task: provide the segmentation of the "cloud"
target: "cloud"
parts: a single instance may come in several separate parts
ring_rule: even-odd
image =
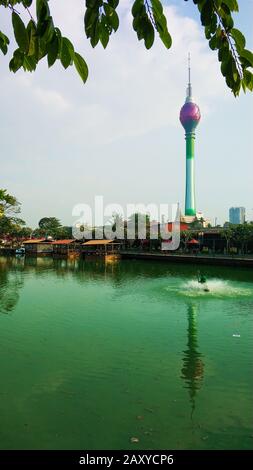
[[[61,112],[66,110],[69,108],[69,104],[60,93],[57,92],[52,90],[46,90],[42,88],[38,87],[33,91],[33,92],[36,99],[43,105],[51,109],[49,111],[53,110],[57,112]]]
[[[134,136],[149,132],[166,125],[174,126],[178,125],[179,104],[183,104],[187,78],[187,53],[191,50],[192,62],[193,87],[204,115],[208,115],[212,108],[210,104],[214,98],[226,95],[226,88],[219,72],[216,54],[210,51],[203,36],[203,29],[195,20],[181,15],[176,7],[166,7],[165,12],[173,39],[173,48],[167,51],[158,37],[152,50],[146,51],[143,42],[139,42],[132,28],[131,2],[125,0],[119,5],[120,25],[119,31],[111,37],[110,43],[105,51],[100,45],[93,50],[85,40],[82,28],[83,23],[81,2],[71,6],[66,2],[60,6],[54,3],[54,15],[65,33],[69,34],[75,45],[85,57],[89,65],[89,78],[84,91],[79,83],[75,83],[75,90],[70,92],[68,99],[72,101],[74,134],[80,133],[98,144],[103,144],[129,136]],[[99,140],[97,138],[99,126]],[[64,89],[68,96],[69,91]]]
[[[40,65],[31,78],[25,78],[22,71],[18,73],[20,87],[30,87],[31,97],[44,107],[44,112],[68,113],[65,123],[68,129],[63,138],[67,141],[80,135],[94,144],[101,145],[126,137],[144,134],[164,126],[178,126],[179,104],[183,104],[187,80],[187,53],[191,51],[193,87],[204,117],[213,109],[213,99],[227,94],[223,79],[220,75],[216,54],[210,51],[203,36],[203,28],[193,19],[181,15],[175,6],[166,6],[165,11],[169,28],[173,38],[173,47],[168,51],[157,37],[153,49],[146,51],[143,41],[139,42],[132,28],[131,1],[122,0],[119,5],[120,27],[117,33],[113,34],[106,51],[99,44],[94,50],[85,37],[83,27],[83,0],[74,2],[52,2],[51,8],[55,23],[61,28],[63,33],[71,38],[76,48],[83,54],[89,66],[89,79],[84,87],[74,70],[64,71],[59,63],[49,71],[46,64]]]

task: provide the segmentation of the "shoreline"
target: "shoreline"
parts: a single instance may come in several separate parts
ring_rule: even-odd
[[[139,260],[167,262],[171,262],[189,264],[212,265],[222,266],[245,267],[253,268],[253,258],[247,257],[235,257],[219,255],[208,256],[204,255],[196,254],[172,254],[150,253],[141,253],[120,251],[122,259],[134,259]]]
[[[127,259],[137,260],[154,261],[172,263],[192,264],[222,266],[242,267],[251,268],[253,267],[253,257],[241,256],[229,256],[219,255],[183,254],[177,254],[141,252],[137,252],[120,250],[119,255],[122,260]],[[0,249],[0,256],[13,257],[15,256],[15,249]],[[43,257],[56,258],[48,253],[47,253]],[[100,255],[95,258],[104,259],[106,259]],[[62,259],[68,259],[68,256],[63,256]],[[32,257],[38,258],[42,256],[34,256]],[[82,255],[80,258],[85,259]],[[32,256],[26,255],[30,258]],[[95,255],[90,256],[95,257]]]

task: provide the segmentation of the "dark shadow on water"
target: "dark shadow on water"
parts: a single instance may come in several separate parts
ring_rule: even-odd
[[[11,269],[13,268],[12,258],[1,258],[0,263],[0,314],[9,314],[14,309],[18,302],[19,298],[19,292],[22,288],[24,284],[24,278],[23,267],[20,265],[19,260],[16,260],[15,265],[15,269]]]
[[[148,278],[172,276],[175,277],[182,277],[191,279],[195,279],[199,269],[199,265],[188,265],[173,263],[164,263],[136,260],[124,260],[106,261],[102,259],[91,257],[84,259],[54,259],[51,257],[26,257],[21,260],[14,257],[0,257],[0,269],[3,264],[9,269],[17,269],[21,268],[26,271],[35,271],[36,275],[40,275],[47,271],[55,271],[57,275],[67,275],[67,273],[76,273],[82,276],[82,273],[103,277],[105,274],[109,277],[118,279],[123,278],[133,278],[137,277]],[[235,268],[219,266],[205,266],[203,270],[208,279],[214,278],[242,281],[253,282],[253,271],[240,268]]]

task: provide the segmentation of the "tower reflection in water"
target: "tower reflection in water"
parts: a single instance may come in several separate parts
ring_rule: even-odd
[[[187,317],[188,315],[188,323],[187,338],[188,336],[187,349],[183,351],[184,355],[183,358],[182,377],[185,382],[185,386],[188,390],[190,398],[191,408],[191,416],[192,418],[195,407],[195,403],[196,397],[198,391],[201,387],[204,374],[204,363],[202,360],[202,354],[198,351],[197,324],[197,312],[198,310],[196,305],[190,304],[188,307]]]

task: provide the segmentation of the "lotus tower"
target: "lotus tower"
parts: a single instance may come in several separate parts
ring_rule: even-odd
[[[199,122],[201,117],[200,110],[198,106],[194,101],[192,94],[191,76],[190,59],[190,54],[188,60],[188,84],[185,103],[181,109],[180,114],[180,121],[185,130],[186,150],[186,178],[185,201],[185,216],[196,216],[195,186],[195,171],[194,166],[195,152],[194,148],[195,140],[195,130]]]

